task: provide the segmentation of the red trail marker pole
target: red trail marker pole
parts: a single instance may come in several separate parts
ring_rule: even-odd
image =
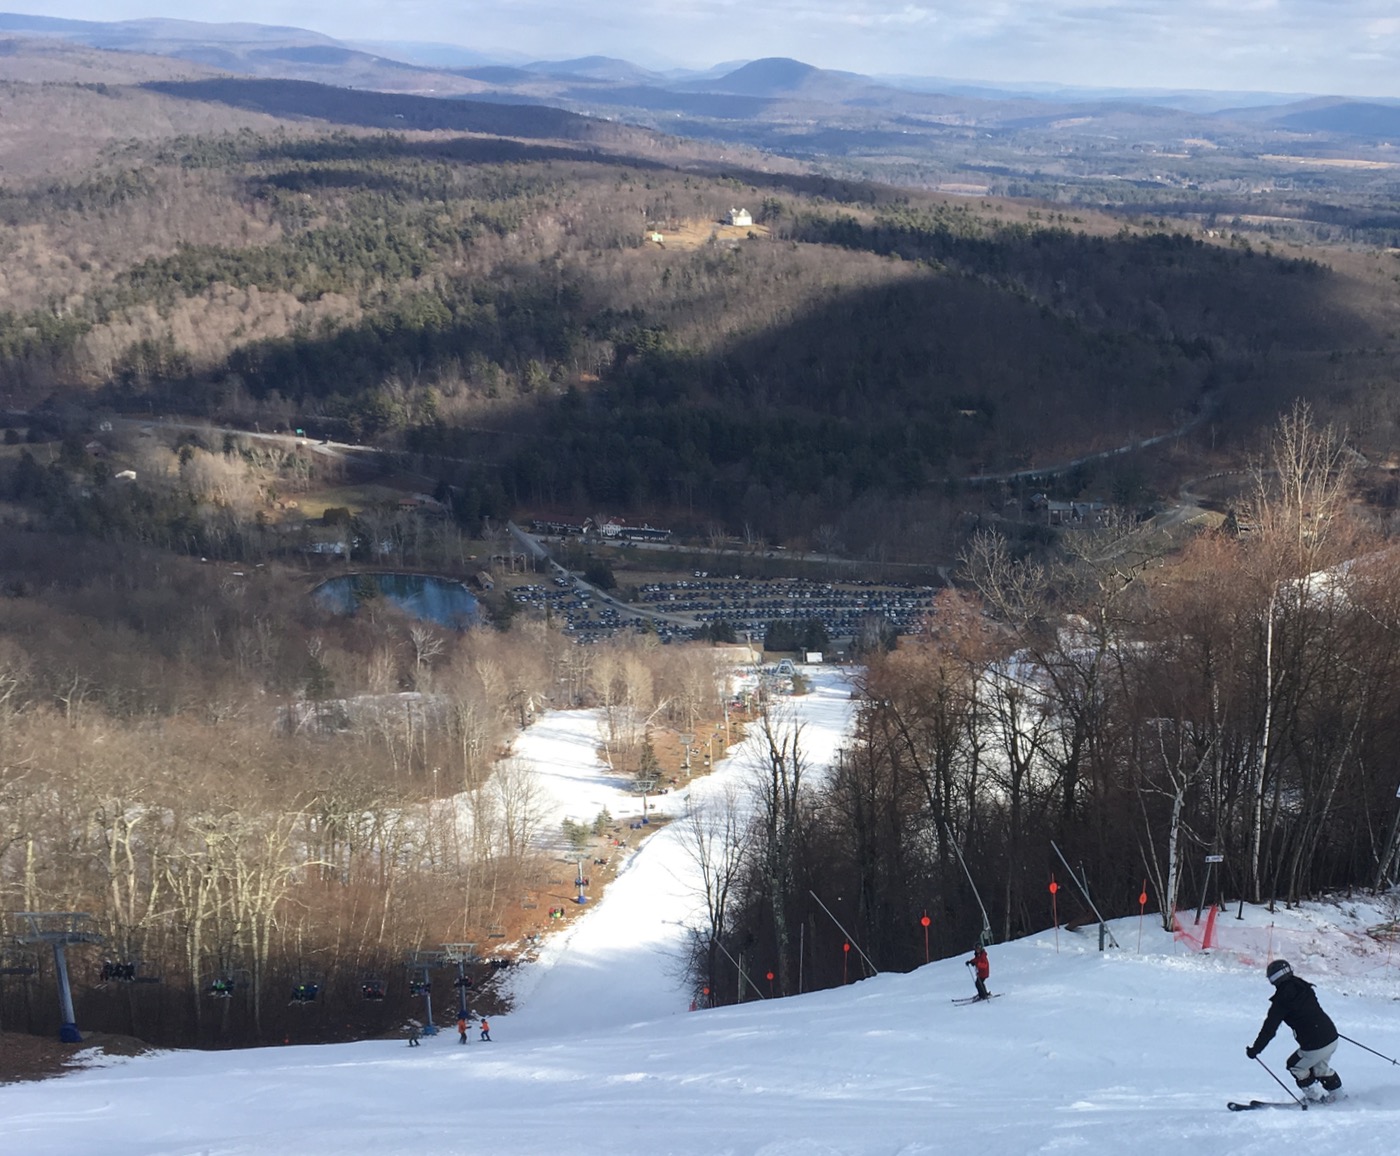
[[[851,946],[848,941],[843,944],[843,986],[848,982],[848,963]]]
[[[1057,954],[1059,949],[1058,928],[1057,903],[1056,897],[1059,885],[1055,882],[1053,872],[1048,888],[1052,902],[1052,919],[1054,923],[1055,933],[1055,942]]]
[[[930,962],[929,938],[929,928],[932,921],[925,910],[920,920],[924,931],[926,964]]]

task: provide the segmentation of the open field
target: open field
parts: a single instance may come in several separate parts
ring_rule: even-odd
[[[667,227],[648,228],[648,240],[667,250],[689,251],[711,244],[735,243],[753,238],[768,238],[771,232],[767,226],[756,223],[746,226],[737,226],[716,221],[696,220],[686,220],[671,223]],[[658,235],[662,240],[656,241]]]
[[[1400,162],[1372,160],[1352,157],[1308,157],[1280,154],[1261,154],[1260,160],[1294,164],[1305,167],[1332,168],[1362,170],[1386,170],[1400,167]]]

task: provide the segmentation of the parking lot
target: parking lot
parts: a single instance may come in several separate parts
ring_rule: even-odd
[[[603,594],[575,577],[518,586],[511,593],[523,607],[552,618],[583,643],[626,631],[653,629],[663,641],[688,640],[708,624],[725,621],[739,638],[762,642],[770,623],[778,621],[800,624],[813,619],[821,621],[833,642],[841,646],[860,633],[863,622],[873,617],[883,618],[899,632],[908,632],[931,610],[936,588],[911,584],[719,577],[698,571],[692,578],[647,582],[632,589]]]

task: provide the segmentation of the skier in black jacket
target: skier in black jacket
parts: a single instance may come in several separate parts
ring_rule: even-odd
[[[1286,1065],[1307,1098],[1328,1101],[1334,1099],[1341,1088],[1341,1077],[1331,1069],[1328,1062],[1338,1046],[1339,1035],[1333,1022],[1320,1006],[1313,985],[1295,976],[1289,963],[1282,959],[1271,961],[1266,970],[1266,975],[1275,988],[1266,1017],[1254,1043],[1246,1048],[1247,1057],[1255,1059],[1274,1037],[1280,1023],[1286,1023],[1294,1033],[1299,1047],[1288,1058]]]

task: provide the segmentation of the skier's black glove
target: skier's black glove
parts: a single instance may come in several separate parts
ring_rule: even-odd
[[[1251,1059],[1256,1059],[1259,1053],[1259,1051],[1252,1045],[1246,1047],[1245,1051],[1248,1058]]]

